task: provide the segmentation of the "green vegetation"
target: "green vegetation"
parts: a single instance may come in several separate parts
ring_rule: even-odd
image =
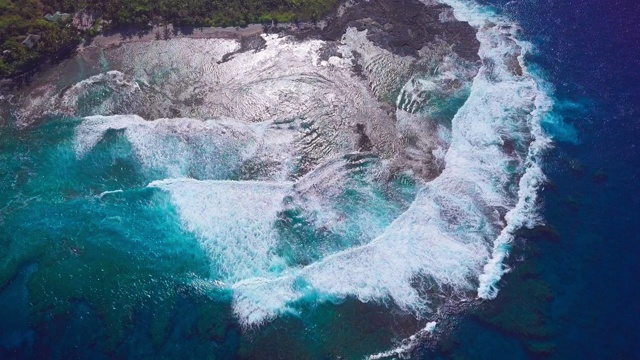
[[[4,77],[33,68],[37,64],[44,60],[54,61],[65,56],[77,46],[82,40],[80,32],[69,24],[69,19],[65,22],[51,22],[44,19],[45,9],[39,0],[0,0],[0,76]],[[29,37],[29,33],[35,35]]]
[[[81,42],[99,33],[101,26],[113,30],[132,28],[148,30],[154,25],[169,23],[181,27],[230,26],[243,26],[252,23],[291,22],[301,20],[314,21],[330,11],[339,0],[0,0],[0,77],[7,77],[28,71],[47,61],[56,61],[72,53]],[[52,22],[43,18],[47,14],[62,13],[75,14],[84,10],[94,25],[87,28],[75,25],[72,17]],[[37,36],[32,45],[29,40],[24,43],[30,33]]]
[[[258,23],[275,20],[282,22],[294,21],[299,19],[312,20],[324,15],[336,4],[337,0],[102,0],[98,1],[82,0],[40,0],[50,12],[57,11],[72,13],[85,9],[99,16],[117,26],[132,26],[147,27],[151,23],[164,21],[179,26],[241,26],[251,23]]]

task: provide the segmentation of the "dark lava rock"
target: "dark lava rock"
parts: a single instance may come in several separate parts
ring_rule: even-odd
[[[342,57],[342,55],[338,49],[338,45],[334,42],[328,42],[323,44],[319,51],[319,56],[321,60],[329,60],[330,57]]]
[[[476,30],[467,23],[453,20],[449,17],[443,16],[448,21],[440,22],[440,15],[450,13],[450,7],[443,5],[426,5],[417,0],[372,0],[368,1],[358,1],[354,5],[345,7],[343,11],[338,10],[335,14],[328,19],[328,23],[323,29],[313,28],[293,30],[291,34],[299,38],[315,37],[330,41],[338,41],[350,26],[360,30],[368,29],[368,39],[377,45],[396,54],[404,56],[416,56],[421,48],[439,38],[453,45],[453,50],[461,57],[467,60],[474,61],[478,60],[479,42],[476,37]]]
[[[241,37],[240,42],[240,49],[226,54],[222,57],[221,61],[217,62],[220,64],[228,61],[237,54],[252,51],[256,52],[264,49],[266,45],[266,41],[259,35],[252,35],[254,36]]]
[[[357,125],[356,123],[356,132],[359,136],[358,145],[358,151],[365,151],[363,152],[371,151],[373,147],[370,139],[366,133],[365,129],[365,125],[363,124],[358,123]]]

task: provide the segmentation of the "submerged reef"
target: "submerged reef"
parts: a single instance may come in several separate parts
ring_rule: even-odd
[[[524,340],[525,349],[536,355],[547,355],[553,352],[555,347],[553,340],[554,331],[553,326],[549,323],[551,307],[554,296],[550,284],[540,278],[540,265],[536,249],[541,242],[553,240],[553,234],[541,228],[537,228],[530,231],[523,231],[512,255],[511,267],[513,270],[504,277],[505,286],[497,298],[472,312],[482,323],[488,324],[496,328],[513,334]]]

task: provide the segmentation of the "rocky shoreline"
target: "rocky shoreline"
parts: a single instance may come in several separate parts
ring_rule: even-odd
[[[426,4],[418,0],[404,0],[400,1],[386,0],[345,2],[323,23],[321,28],[317,27],[296,28],[286,32],[299,39],[316,38],[328,41],[339,41],[346,29],[351,27],[360,31],[367,30],[367,38],[378,46],[400,56],[418,56],[418,51],[438,39],[443,40],[452,45],[452,49],[463,59],[472,61],[479,60],[478,55],[479,43],[475,36],[475,29],[465,23],[458,21],[452,16],[450,7],[438,3]]]
[[[292,36],[299,40],[316,39],[335,42],[351,27],[359,31],[367,30],[367,38],[375,44],[400,56],[418,56],[418,51],[436,40],[442,40],[452,45],[452,50],[462,58],[469,61],[478,61],[479,42],[475,37],[475,30],[467,24],[456,20],[448,6],[436,3],[426,4],[418,0],[404,0],[400,1],[386,0],[365,1],[347,0],[341,2],[332,13],[323,20],[316,22],[303,22],[279,24],[251,24],[244,27],[220,27],[182,28],[169,25],[155,27],[149,31],[141,31],[131,29],[98,35],[88,44],[80,45],[75,54],[62,63],[72,61],[87,51],[112,49],[127,44],[169,40],[181,38],[194,39],[233,39],[243,42],[254,39],[264,33],[279,33]],[[61,64],[42,65],[28,73],[0,81],[0,93],[6,95],[20,93],[29,88],[53,68],[60,67]]]
[[[325,19],[315,23],[305,22],[278,24],[252,24],[242,27],[220,27],[182,28],[169,25],[156,27],[149,31],[142,33],[129,31],[98,35],[88,46],[80,46],[79,51],[87,47],[109,48],[127,43],[166,40],[175,38],[208,39],[216,38],[240,40],[265,33],[282,33],[294,36],[297,40],[318,39],[337,42],[349,27],[353,27],[360,31],[367,29],[369,41],[400,56],[417,56],[419,50],[437,38],[451,43],[454,51],[465,60],[478,60],[479,43],[475,36],[475,30],[467,24],[456,20],[452,15],[450,6],[435,3],[428,5],[418,0],[409,0],[395,1],[391,0],[359,1],[349,0],[343,2]]]

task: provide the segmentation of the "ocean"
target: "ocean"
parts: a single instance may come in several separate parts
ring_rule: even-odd
[[[445,170],[427,187],[409,171],[383,181],[386,163],[368,155],[347,155],[331,159],[302,179],[283,178],[281,172],[303,172],[286,157],[294,123],[287,118],[274,129],[260,123],[240,125],[227,118],[204,122],[187,119],[147,122],[134,116],[79,118],[86,115],[111,115],[116,102],[127,103],[129,94],[101,84],[77,98],[77,116],[51,115],[25,130],[5,123],[0,133],[0,330],[0,359],[105,359],[109,358],[318,359],[340,358],[507,359],[640,359],[640,313],[638,224],[640,159],[638,146],[640,103],[635,99],[640,81],[640,5],[633,2],[553,1],[486,1],[481,12],[459,12],[473,23],[486,14],[517,23],[522,59],[533,81],[512,81],[512,75],[497,65],[454,96],[455,104],[442,113],[457,113],[453,127],[439,126],[443,146],[449,146]],[[508,124],[506,152],[516,154],[506,169],[492,165],[500,159],[479,135],[493,136],[493,122]],[[492,44],[513,30],[503,23],[485,29],[482,44]],[[132,93],[155,85],[111,74],[113,81]],[[286,87],[325,86],[327,80],[289,78]],[[493,61],[514,46],[480,48]],[[153,82],[185,74],[172,69],[150,75]],[[512,102],[483,113],[487,99],[508,99]],[[282,154],[282,164],[261,163],[263,154]],[[420,216],[434,213],[434,201],[443,215],[423,225]],[[272,95],[268,87],[251,88],[246,83],[239,94],[260,92]],[[261,103],[246,99],[261,112],[278,112]],[[522,106],[540,114],[538,134],[536,117],[517,111]],[[425,244],[418,229],[439,236]],[[273,91],[286,109],[293,100]],[[497,203],[500,210],[488,215],[485,206]],[[471,2],[454,0],[446,2],[464,8]],[[462,79],[468,68],[451,66]],[[507,224],[498,232],[494,223]],[[350,34],[359,47],[362,39]]]
[[[553,86],[558,113],[577,129],[577,143],[560,141],[549,155],[544,169],[550,180],[543,193],[545,223],[552,228],[546,235],[531,236],[528,245],[535,248],[535,276],[550,284],[550,293],[545,305],[538,307],[538,318],[526,324],[547,327],[539,332],[506,325],[505,317],[489,322],[472,318],[462,320],[453,347],[446,352],[427,352],[426,358],[458,356],[473,359],[551,358],[556,359],[639,359],[640,323],[640,292],[636,284],[640,268],[637,261],[640,251],[638,231],[640,156],[638,137],[640,133],[640,103],[636,99],[640,75],[640,4],[630,1],[599,2],[595,1],[487,1],[497,12],[506,14],[521,26],[524,36],[535,45],[536,50],[529,60]],[[502,295],[521,302],[517,292],[523,290],[516,279],[506,279]],[[515,305],[518,312],[529,309],[525,301]],[[535,342],[545,346],[536,350]]]

